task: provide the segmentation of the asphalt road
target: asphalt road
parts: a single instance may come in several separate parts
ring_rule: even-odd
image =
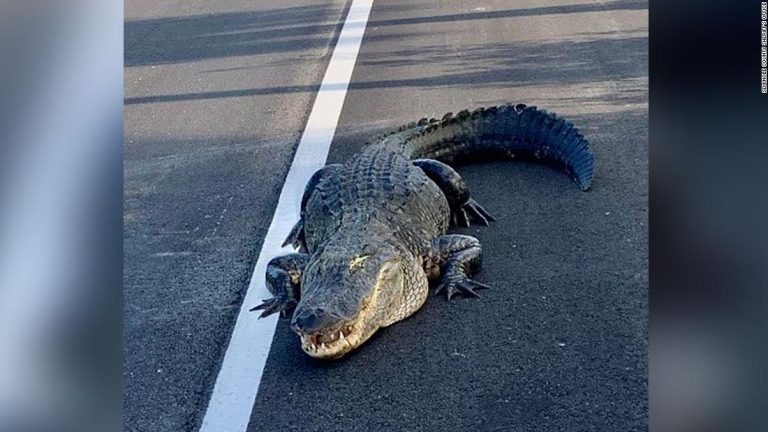
[[[250,430],[513,430],[518,431],[645,430],[647,426],[647,1],[460,1],[375,1],[328,163],[342,161],[374,133],[424,116],[510,101],[536,105],[570,118],[590,141],[598,162],[593,189],[585,194],[559,172],[531,163],[497,162],[460,167],[475,197],[499,219],[492,227],[457,230],[477,236],[485,249],[484,269],[477,278],[495,287],[477,299],[458,299],[451,303],[433,296],[415,316],[381,332],[356,352],[337,363],[319,363],[303,355],[286,322],[279,321],[251,420]],[[193,430],[199,425],[240,300],[329,55],[347,2],[195,2],[132,0],[126,1],[125,218],[125,429],[141,431]]]

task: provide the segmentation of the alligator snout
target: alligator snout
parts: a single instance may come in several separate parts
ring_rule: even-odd
[[[313,333],[335,328],[339,327],[345,320],[339,316],[321,308],[309,308],[297,310],[291,322],[291,328],[298,333]]]

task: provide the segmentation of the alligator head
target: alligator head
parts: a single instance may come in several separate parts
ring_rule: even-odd
[[[380,328],[392,323],[394,313],[404,301],[404,276],[401,260],[392,254],[366,253],[343,254],[328,251],[313,257],[306,267],[302,282],[302,293],[291,322],[291,327],[300,337],[303,351],[312,357],[324,359],[334,359],[342,356],[364,343]]]

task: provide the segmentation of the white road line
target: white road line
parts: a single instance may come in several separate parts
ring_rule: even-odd
[[[293,251],[280,246],[298,218],[301,194],[306,183],[313,173],[324,166],[335,131],[363,37],[373,0],[353,0],[337,42],[281,193],[273,219],[268,230],[247,291],[239,312],[201,427],[200,432],[245,431],[248,425],[277,322],[276,314],[264,319],[258,319],[259,313],[247,310],[270,296],[265,286],[264,279],[266,265],[272,257]]]

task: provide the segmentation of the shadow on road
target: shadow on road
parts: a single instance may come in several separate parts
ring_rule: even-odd
[[[329,5],[322,6],[318,5],[274,10],[262,12],[228,13],[129,21],[125,23],[125,67],[185,62],[212,58],[305,49],[327,42],[327,34],[333,30],[336,24],[328,22],[328,16],[332,13]],[[300,40],[285,40],[287,36],[301,37]]]
[[[600,12],[616,10],[643,10],[648,8],[648,2],[644,0],[614,0],[596,4],[581,4],[550,6],[521,9],[512,9],[496,11],[464,13],[460,14],[414,17],[398,19],[375,21],[369,22],[369,26],[373,27],[395,25],[425,24],[473,20],[480,20],[535,16],[555,14],[568,14],[590,12]]]
[[[377,80],[351,83],[350,90],[398,87],[436,88],[443,87],[503,87],[550,84],[564,85],[612,79],[647,77],[647,38],[631,32],[581,33],[580,39],[541,43],[529,42],[472,46],[457,53],[442,46],[425,46],[361,59],[361,65],[372,65],[384,68],[407,66],[426,63],[458,72],[432,76],[393,80]],[[333,33],[338,24],[327,19],[331,14],[328,6],[315,5],[258,12],[218,14],[133,21],[125,23],[125,63],[126,67],[187,62],[219,57],[255,55],[289,51],[300,51],[327,44],[328,33]],[[580,4],[447,15],[413,17],[369,22],[368,27],[415,24],[599,11],[647,9],[647,1],[618,0],[599,4]],[[135,97],[125,99],[125,105],[212,99],[277,94],[315,92],[318,86],[299,85]],[[389,35],[366,35],[366,44],[398,38],[409,38],[420,33],[401,33]],[[405,9],[405,6],[376,6],[392,10]],[[608,57],[613,53],[624,53],[619,57]],[[223,72],[227,70],[212,70],[207,73]]]
[[[329,44],[328,35],[338,33],[337,29],[340,25],[336,11],[338,6],[330,4],[286,8],[256,12],[225,13],[129,21],[124,25],[125,45],[124,63],[126,67],[180,63],[214,58],[301,51]],[[377,6],[378,9],[397,10],[397,6]]]
[[[435,65],[445,65],[464,72],[406,79],[353,82],[349,90],[400,87],[428,88],[451,87],[505,87],[556,84],[561,86],[605,80],[615,80],[647,77],[647,37],[614,37],[609,38],[583,41],[566,41],[535,43],[525,42],[484,46],[478,45],[462,51],[460,56],[440,46],[436,46],[390,52],[377,58],[367,58],[361,61],[361,65],[373,65],[381,67],[395,67],[423,63]],[[155,103],[305,92],[316,92],[317,86],[298,85],[273,87],[126,98],[125,105]],[[621,57],[610,57],[608,53],[624,53]]]

